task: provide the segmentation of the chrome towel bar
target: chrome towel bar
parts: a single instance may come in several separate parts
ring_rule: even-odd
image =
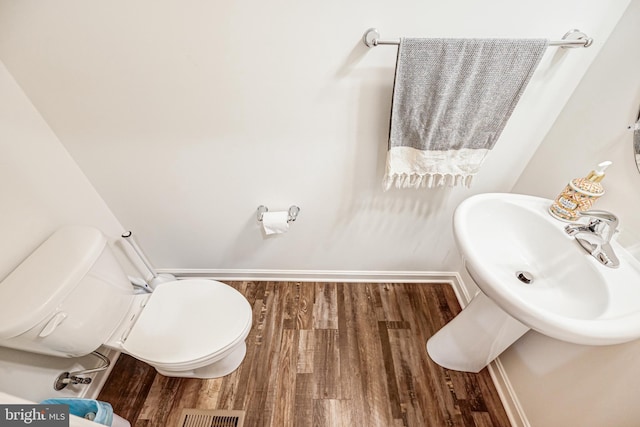
[[[577,29],[574,29],[567,32],[562,38],[562,40],[553,40],[549,41],[549,46],[556,46],[566,48],[588,47],[592,45],[593,39]],[[398,40],[381,40],[379,31],[375,28],[368,28],[363,36],[363,41],[366,46],[370,48],[380,45],[399,45],[400,41]]]

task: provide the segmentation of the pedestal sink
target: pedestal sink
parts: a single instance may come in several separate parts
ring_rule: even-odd
[[[564,228],[567,224],[552,217],[547,211],[552,200],[519,194],[490,193],[473,196],[462,202],[454,213],[454,234],[467,270],[481,291],[460,314],[428,340],[427,349],[432,360],[449,369],[477,372],[485,366],[530,329],[560,340],[585,345],[606,345],[627,342],[640,337],[640,262],[613,240],[611,244],[620,261],[619,268],[610,268],[601,264],[583,249],[574,238],[565,233]]]

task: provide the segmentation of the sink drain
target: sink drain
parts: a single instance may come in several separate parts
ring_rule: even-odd
[[[533,282],[533,276],[531,273],[524,271],[517,271],[516,273],[516,277],[522,282],[526,284],[529,284]]]

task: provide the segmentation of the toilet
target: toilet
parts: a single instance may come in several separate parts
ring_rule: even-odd
[[[205,279],[187,279],[160,283],[152,293],[136,294],[100,230],[85,226],[66,226],[55,232],[0,283],[0,346],[60,357],[78,357],[86,355],[104,345],[148,363],[163,375],[174,377],[215,378],[227,375],[238,368],[246,353],[245,340],[252,325],[252,309],[247,300],[235,289],[221,282]]]

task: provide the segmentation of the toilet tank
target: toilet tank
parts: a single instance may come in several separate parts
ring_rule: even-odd
[[[97,229],[85,226],[67,226],[56,231],[0,283],[0,346],[38,353],[63,357],[76,357],[88,354],[103,344],[124,318],[133,300],[133,288],[108,245],[106,237]]]

